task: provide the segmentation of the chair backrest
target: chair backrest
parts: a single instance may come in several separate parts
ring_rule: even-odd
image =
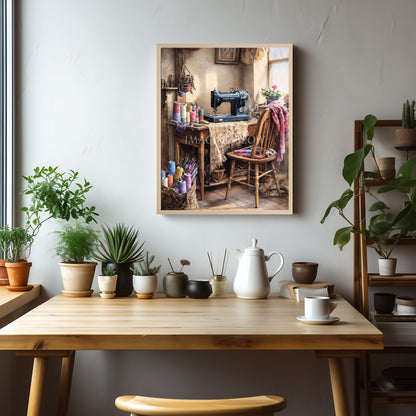
[[[271,110],[267,109],[260,114],[257,125],[257,131],[254,143],[253,144],[251,155],[253,158],[255,155],[260,157],[265,156],[266,149],[274,148],[276,143],[275,124],[271,114]]]

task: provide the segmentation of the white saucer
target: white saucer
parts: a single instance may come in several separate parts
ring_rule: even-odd
[[[326,325],[335,323],[339,321],[341,319],[338,317],[334,316],[330,316],[329,319],[325,320],[309,320],[304,316],[297,316],[297,320],[298,320],[303,323],[311,325]]]

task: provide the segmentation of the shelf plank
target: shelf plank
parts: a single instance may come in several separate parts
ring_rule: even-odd
[[[27,304],[38,297],[39,297],[40,293],[40,289],[41,285],[35,284],[33,288],[29,291],[23,292],[12,292],[7,290],[6,286],[0,286],[0,318],[2,318],[10,313]]]
[[[416,286],[416,274],[397,274],[393,276],[381,276],[377,274],[369,274],[369,286]]]

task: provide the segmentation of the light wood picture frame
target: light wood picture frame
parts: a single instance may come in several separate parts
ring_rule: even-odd
[[[157,214],[222,215],[287,215],[293,213],[293,44],[237,44],[223,45],[159,44],[157,48]],[[239,59],[235,65],[224,65],[217,62],[217,50],[233,50]]]

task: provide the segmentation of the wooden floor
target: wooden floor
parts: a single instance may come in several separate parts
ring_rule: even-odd
[[[222,209],[220,210],[229,209],[242,209],[255,208],[255,204],[254,189],[235,183],[233,183],[231,189],[228,199],[225,201],[226,185],[221,185],[210,188],[205,188],[205,201],[198,200],[199,208],[202,209]],[[263,197],[260,192],[259,210],[288,210],[288,194],[283,194],[279,197]]]

